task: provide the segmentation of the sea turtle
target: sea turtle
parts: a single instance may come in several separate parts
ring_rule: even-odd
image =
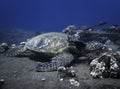
[[[36,68],[37,71],[49,71],[56,70],[61,66],[65,66],[69,64],[75,59],[75,55],[77,54],[79,55],[82,50],[83,49],[85,48],[85,44],[84,43],[79,41],[70,43],[69,40],[69,36],[67,34],[56,32],[48,32],[50,33],[45,33],[34,37],[27,42],[26,43],[24,47],[22,47],[20,46],[13,49],[9,50],[8,54],[11,55],[15,56],[28,50],[34,52],[39,55],[44,59],[41,60],[45,60],[46,57],[48,57],[50,61],[48,62],[40,62]]]

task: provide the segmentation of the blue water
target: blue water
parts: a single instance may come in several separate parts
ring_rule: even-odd
[[[37,30],[43,32],[56,31],[60,31],[66,27],[67,26],[73,24],[77,26],[85,25],[88,26],[92,25],[100,21],[107,21],[110,25],[113,24],[120,24],[120,0],[0,0],[0,28],[18,28],[26,30]]]

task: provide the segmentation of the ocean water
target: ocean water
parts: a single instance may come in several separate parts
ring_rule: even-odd
[[[60,75],[59,77],[59,73],[53,72],[49,72],[41,73],[36,71],[36,66],[37,66],[35,61],[41,61],[43,64],[39,64],[40,70],[48,69],[44,67],[53,67],[57,68],[59,65],[57,64],[63,65],[72,60],[74,55],[75,59],[79,59],[75,65],[71,65],[70,71],[64,72],[65,77],[66,75],[72,74],[74,77],[74,67],[76,74],[75,80],[77,80],[80,85],[79,87],[82,89],[112,89],[112,88],[116,89],[120,89],[120,80],[110,79],[113,77],[120,78],[119,73],[120,75],[120,60],[119,62],[120,54],[120,0],[0,0],[0,89],[25,89],[29,87],[28,89],[36,89],[41,88],[48,89],[46,88],[52,89],[58,87],[59,89],[62,87],[68,88],[75,89],[75,86],[78,89],[75,82],[74,83],[75,85],[73,86],[72,82],[66,81],[67,77],[64,81],[59,81]],[[49,59],[52,57],[47,56],[47,52],[49,55],[49,51],[45,52],[44,53],[44,48],[48,50],[49,49],[52,53],[51,47],[49,47],[49,43],[53,42],[51,45],[54,47],[55,53],[57,52],[57,47],[61,53],[65,45],[58,41],[53,37],[55,41],[47,40],[48,44],[44,44],[44,42],[39,40],[39,41],[34,40],[33,44],[28,45],[31,50],[35,51],[34,48],[36,49],[39,45],[40,46],[38,50],[42,50],[41,55],[36,55],[32,52],[28,50],[22,54],[23,49],[20,47],[24,47],[20,43],[28,40],[35,36],[39,35],[43,33],[54,32],[61,32],[67,27],[71,25],[75,25],[77,28],[82,29],[89,27],[94,27],[92,35],[88,33],[91,32],[91,28],[84,34],[80,34],[78,37],[78,34],[72,35],[70,40],[75,40],[80,38],[80,41],[84,41],[83,43],[74,41],[71,45],[75,44],[77,50],[70,49],[66,50],[73,54],[73,55],[66,53],[67,55],[60,54],[60,56],[55,55],[55,56],[49,64],[47,59]],[[91,71],[92,77],[97,76],[101,78],[106,76],[109,79],[102,79],[98,80],[98,79],[93,80],[90,76],[90,68],[93,65],[88,65],[94,58],[98,58],[99,63],[93,63],[96,70],[93,72]],[[101,20],[108,23],[103,26],[95,27]],[[8,47],[1,45],[3,42],[8,43]],[[61,44],[62,49],[53,45],[57,45],[54,42],[57,42],[58,46]],[[107,71],[105,72],[97,73],[98,71],[102,71]],[[10,56],[15,56],[15,55],[19,57],[9,57]],[[14,45],[11,44],[16,44],[16,48]],[[80,29],[79,32],[83,32]],[[7,55],[8,57],[2,57]],[[43,61],[46,61],[44,65]],[[72,85],[69,86],[70,82]],[[82,47],[84,49],[81,51]],[[50,65],[53,63],[53,66]],[[38,53],[37,51],[34,53]],[[110,29],[103,29],[108,28]],[[76,39],[73,38],[76,37]],[[42,56],[42,58],[39,57]],[[42,48],[43,46],[43,51]]]
[[[90,26],[95,24],[99,22],[100,21],[104,21],[108,22],[108,26],[111,25],[118,24],[119,26],[120,22],[120,4],[119,6],[120,1],[118,0],[92,0],[94,1],[86,0],[74,0],[76,1],[70,0],[59,0],[61,1],[53,0],[28,0],[30,1],[24,0],[0,0],[0,43],[2,42],[15,43],[19,43],[20,41],[24,41],[25,39],[30,38],[41,33],[48,32],[60,32],[69,25],[74,25],[78,27],[83,26]]]

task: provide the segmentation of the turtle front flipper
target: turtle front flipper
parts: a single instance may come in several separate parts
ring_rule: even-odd
[[[69,53],[63,53],[61,54],[60,54],[50,59],[52,61],[50,62],[41,63],[41,61],[36,68],[37,71],[39,72],[52,71],[56,70],[61,66],[65,66],[71,63],[74,59],[73,55]]]
[[[12,56],[10,57],[14,56],[18,56],[21,52],[22,50],[22,47],[14,47],[16,48],[12,48],[8,50],[3,54],[6,56]]]

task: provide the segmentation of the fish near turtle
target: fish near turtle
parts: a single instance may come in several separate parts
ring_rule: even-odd
[[[38,66],[36,68],[37,71],[50,71],[57,70],[60,66],[64,66],[68,65],[75,59],[76,55],[79,55],[85,47],[85,44],[82,42],[78,41],[70,43],[69,40],[69,36],[67,34],[55,32],[51,32],[49,33],[45,33],[34,37],[27,42],[26,43],[24,47],[18,47],[14,49],[13,49],[14,51],[11,50],[11,51],[8,52],[9,55],[16,56],[28,50],[33,52],[37,54],[38,55],[43,56],[42,58],[46,57],[47,56],[48,56],[50,61],[46,62],[39,62]],[[46,59],[41,59],[44,60]]]

